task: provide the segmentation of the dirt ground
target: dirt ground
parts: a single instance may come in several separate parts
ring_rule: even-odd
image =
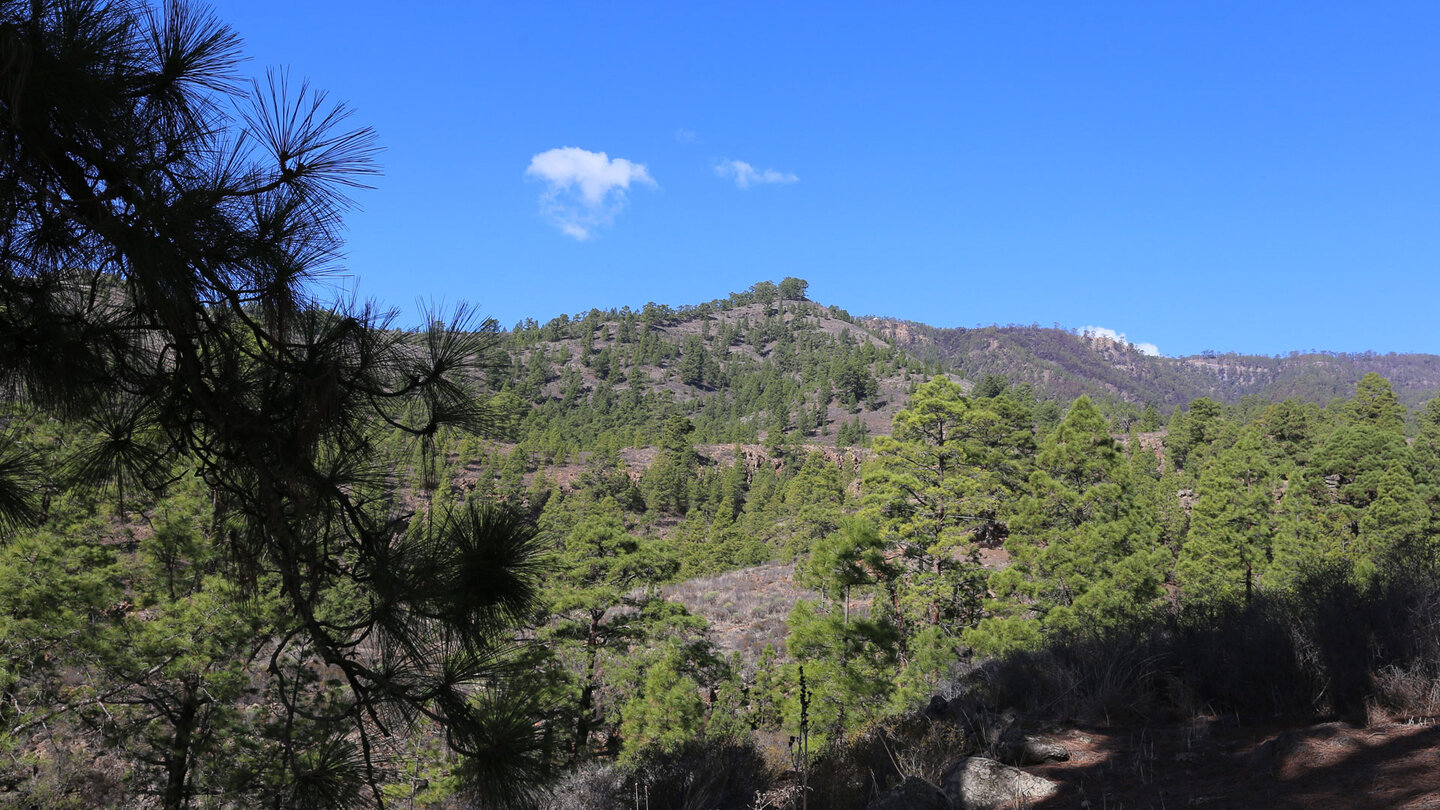
[[[1061,783],[1064,787],[1055,798],[1030,805],[1033,810],[1084,808],[1091,810],[1137,810],[1197,807],[1214,808],[1355,808],[1359,810],[1440,808],[1440,728],[1432,718],[1404,723],[1386,723],[1361,729],[1336,722],[1287,730],[1232,726],[1219,719],[1166,728],[1075,728],[1049,736],[1070,749],[1070,761],[1026,769]]]

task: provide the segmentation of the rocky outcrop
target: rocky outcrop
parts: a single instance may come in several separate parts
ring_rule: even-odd
[[[969,757],[958,761],[947,770],[942,780],[941,787],[955,810],[996,810],[1048,798],[1056,794],[1060,788],[1057,783],[990,759],[979,757]]]

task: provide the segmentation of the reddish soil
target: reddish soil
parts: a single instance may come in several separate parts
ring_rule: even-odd
[[[1103,727],[1076,728],[1051,736],[1071,751],[1070,761],[1026,769],[1061,783],[1065,788],[1053,799],[1031,805],[1034,810],[1085,808],[1092,810],[1143,810],[1147,808],[1355,808],[1359,810],[1440,808],[1440,729],[1433,718],[1422,722],[1381,724],[1362,729],[1336,722],[1289,730],[1225,727],[1220,721],[1160,729]]]

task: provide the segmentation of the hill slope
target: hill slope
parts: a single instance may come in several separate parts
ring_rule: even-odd
[[[1390,380],[1400,400],[1412,409],[1440,393],[1440,356],[1425,354],[1391,354],[1294,353],[1286,357],[1226,353],[1173,358],[1145,355],[1131,345],[1062,329],[1025,326],[944,329],[892,319],[868,318],[859,322],[919,359],[940,364],[974,381],[995,373],[1014,383],[1030,383],[1041,396],[1067,401],[1083,393],[1099,399],[1116,399],[1173,408],[1203,396],[1231,404],[1249,395],[1269,400],[1292,398],[1321,403],[1352,394],[1357,380],[1370,371]]]

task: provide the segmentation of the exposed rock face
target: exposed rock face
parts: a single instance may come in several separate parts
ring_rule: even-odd
[[[942,788],[955,810],[998,810],[1018,804],[1037,801],[1053,796],[1059,789],[1059,784],[993,760],[979,757],[969,757],[958,761],[947,770],[942,780]]]
[[[909,777],[901,784],[871,801],[865,810],[950,810],[951,804],[945,793],[933,785],[918,777]]]

